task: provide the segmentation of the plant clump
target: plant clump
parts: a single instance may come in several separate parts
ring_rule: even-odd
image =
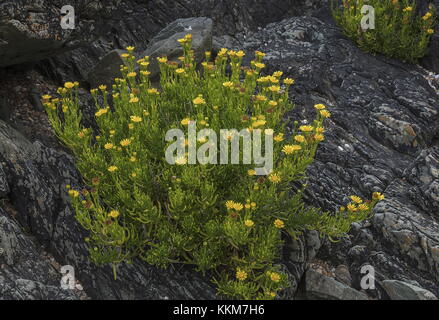
[[[430,4],[426,13],[420,14],[416,7],[416,2],[413,0],[343,0],[341,6],[337,0],[332,0],[332,13],[334,18],[337,23],[343,30],[346,36],[356,42],[359,47],[366,51],[374,53],[379,53],[411,63],[415,63],[426,54],[430,38],[434,31],[436,17],[434,7]],[[374,24],[374,28],[370,28],[371,20],[367,18],[367,15],[373,16]],[[362,21],[370,26],[363,31],[362,25]],[[366,6],[373,8],[373,12],[366,10]]]
[[[131,46],[122,56],[126,65],[121,67],[122,77],[117,79],[110,90],[105,85],[91,91],[96,103],[97,132],[83,126],[78,94],[78,83],[69,82],[58,90],[59,97],[44,96],[43,100],[51,123],[59,139],[72,151],[87,188],[81,191],[68,186],[77,220],[89,233],[87,240],[91,259],[98,264],[113,264],[115,272],[117,264],[139,258],[152,265],[165,268],[171,264],[187,264],[210,276],[217,285],[219,294],[240,299],[274,299],[280,291],[288,286],[288,276],[278,265],[283,243],[287,237],[297,238],[304,230],[318,230],[322,235],[335,239],[346,235],[352,223],[371,217],[373,207],[383,196],[376,192],[370,201],[354,196],[348,205],[333,213],[305,206],[302,199],[302,189],[292,193],[290,184],[303,181],[306,169],[312,162],[319,143],[324,140],[324,120],[332,115],[323,104],[315,104],[316,118],[310,125],[300,125],[296,122],[291,135],[286,135],[283,115],[294,107],[288,98],[288,88],[295,82],[292,78],[283,78],[281,70],[269,75],[262,75],[264,54],[258,51],[249,67],[242,67],[244,52],[222,49],[214,59],[209,51],[199,71],[196,66],[191,48],[191,34],[179,40],[185,53],[175,63],[164,57],[157,58],[161,70],[160,89],[153,87],[149,78],[149,56],[136,60]],[[273,137],[273,171],[266,175],[256,175],[255,164],[189,164],[187,152],[172,165],[165,160],[165,151],[171,143],[165,140],[167,130],[177,128],[185,131],[193,121],[198,131],[209,127],[219,134],[222,128],[245,130],[251,133],[260,128]],[[208,142],[205,137],[198,137],[196,143],[199,147]],[[180,142],[188,148],[187,138]]]

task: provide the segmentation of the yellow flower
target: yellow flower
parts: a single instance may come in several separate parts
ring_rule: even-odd
[[[280,142],[284,140],[283,133],[281,133],[279,134],[274,137],[274,139],[276,142]]]
[[[69,195],[73,198],[77,198],[79,196],[79,192],[75,190],[72,189],[68,191]]]
[[[223,86],[229,88],[233,86],[234,85],[233,82],[229,81],[226,82],[225,83],[224,81]]]
[[[129,78],[133,78],[137,76],[137,73],[135,72],[131,72],[127,74],[128,79]]]
[[[104,145],[104,148],[107,150],[109,150],[113,148],[115,146],[111,143],[108,143]]]
[[[264,63],[256,62],[255,65],[256,68],[261,69],[265,67],[265,64]]]
[[[309,132],[313,131],[314,127],[313,129],[313,126],[307,125],[303,125],[299,127],[300,130],[304,132]]]
[[[276,107],[278,104],[278,102],[274,101],[271,100],[271,102],[270,100],[268,104],[272,107]]]
[[[294,138],[294,140],[301,143],[305,142],[305,137],[302,135],[296,135]]]
[[[44,100],[50,100],[52,97],[49,95],[43,95],[42,98]]]
[[[104,109],[99,109],[95,114],[96,117],[99,117],[107,113],[108,111],[108,109],[106,108],[102,108]]]
[[[129,46],[125,49],[129,52],[131,52],[135,50],[135,47],[131,46]]]
[[[203,99],[201,95],[198,96],[198,97],[193,100],[193,103],[196,105],[204,104],[206,103],[204,99]]]
[[[178,165],[183,165],[187,163],[187,161],[186,157],[180,157],[176,159],[175,162]]]
[[[227,200],[225,204],[226,208],[230,210],[231,208],[232,210],[234,206],[234,202],[230,200]]]
[[[130,162],[136,162],[137,161],[136,157],[132,156],[131,158],[130,156]]]
[[[267,97],[262,95],[256,95],[255,98],[256,101],[260,101],[263,102],[267,100]]]
[[[281,90],[280,86],[271,86],[267,88],[272,92],[276,92],[276,93],[280,91]]]
[[[178,74],[181,74],[185,72],[185,70],[183,68],[179,68],[174,71]]]
[[[134,97],[130,98],[129,102],[132,103],[138,103],[139,102],[139,98],[137,97]]]
[[[142,121],[142,118],[137,116],[131,116],[130,118],[132,122],[133,122],[137,123]]]
[[[283,75],[283,72],[281,71],[277,71],[273,73],[273,76],[279,78]]]
[[[350,212],[354,212],[358,210],[358,209],[355,205],[354,203],[350,203],[346,206],[348,211]]]
[[[67,89],[71,89],[75,86],[74,83],[70,82],[66,82],[64,85],[65,88]]]
[[[360,197],[353,195],[349,197],[351,198],[350,199],[354,202],[358,204],[362,203],[363,201]]]
[[[255,224],[254,223],[252,220],[248,219],[246,220],[245,220],[244,224],[246,225],[244,226],[251,227]]]
[[[188,118],[183,118],[185,119],[181,120],[181,124],[185,126],[188,125],[191,120]]]
[[[284,80],[284,84],[286,85],[290,85],[294,84],[295,80],[294,82],[294,79],[289,78],[285,78]]]
[[[168,57],[159,57],[157,58],[158,62],[162,63],[166,63],[168,61],[167,58]]]
[[[326,118],[328,118],[332,115],[331,114],[329,111],[325,110],[321,110],[320,112],[320,116],[321,115]]]
[[[266,54],[259,51],[255,51],[255,55],[258,57],[264,57]]]
[[[427,20],[432,16],[431,12],[427,12],[422,18],[423,20]]]
[[[252,124],[252,127],[255,128],[260,127],[258,126],[262,126],[266,124],[266,121],[264,120],[256,120],[258,121],[254,121]]]
[[[159,94],[158,90],[155,88],[150,88],[152,89],[148,89],[147,92],[151,94]]]
[[[315,130],[317,133],[324,133],[325,131],[326,130],[322,127],[316,127]]]
[[[234,209],[237,211],[241,211],[243,209],[243,205],[240,203],[234,203],[233,208]]]
[[[129,58],[130,56],[130,54],[126,53],[121,54],[121,57],[124,58]]]
[[[434,32],[434,30],[432,29],[428,29],[427,32],[429,34],[433,34]]]
[[[284,222],[282,220],[278,219],[277,218],[274,222],[274,226],[279,229],[284,228]]]
[[[135,178],[137,175],[137,173],[133,172],[131,175],[131,177]]]
[[[273,272],[270,274],[270,278],[273,282],[277,282],[276,283],[280,281],[280,275],[278,273]]]
[[[251,169],[247,171],[248,175],[253,176],[257,173],[256,172],[254,169]]]
[[[244,57],[245,55],[245,53],[241,50],[237,52],[236,51],[236,56],[240,58]]]
[[[324,135],[319,133],[317,133],[314,135],[314,139],[319,142],[323,141],[324,139]]]
[[[272,173],[274,174],[270,174],[268,178],[269,180],[270,181],[275,184],[279,183],[281,180],[281,179],[278,174]]]
[[[182,38],[177,40],[180,44],[183,44],[187,42],[187,39],[186,38]]]
[[[120,144],[124,147],[125,147],[131,144],[131,140],[129,139],[122,139],[124,140],[120,141]]]
[[[247,277],[247,273],[244,271],[238,268],[236,274],[236,278],[241,281],[245,280]]]
[[[361,203],[358,207],[358,208],[360,211],[364,211],[369,210],[369,206],[367,204],[363,203]]]
[[[108,216],[113,218],[117,218],[120,214],[117,210],[112,210],[108,215]]]
[[[373,192],[372,197],[375,200],[383,200],[385,198],[384,195],[379,192]]]
[[[118,170],[118,167],[116,166],[110,166],[108,169],[109,172],[114,172]]]
[[[255,202],[251,202],[251,204],[252,208],[256,208],[257,204]]]
[[[300,150],[303,148],[299,145],[285,145],[282,150],[283,153],[287,154],[291,154],[296,151]]]
[[[403,9],[404,12],[408,12],[412,11],[413,8],[410,6],[407,7]]]
[[[105,86],[107,85],[100,85],[99,88],[100,90],[105,91],[107,87]]]
[[[318,110],[322,110],[326,108],[326,106],[322,104],[318,104],[314,105],[314,108]]]

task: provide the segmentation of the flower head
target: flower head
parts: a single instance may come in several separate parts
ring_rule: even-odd
[[[117,210],[112,210],[108,215],[108,216],[113,218],[117,218],[120,214]]]
[[[248,219],[244,221],[245,226],[250,227],[254,226],[254,222],[252,220]]]
[[[193,100],[193,103],[196,105],[204,104],[206,103],[202,96],[200,94],[198,97]]]
[[[285,228],[284,227],[285,225],[283,221],[279,219],[276,219],[274,222],[274,226],[279,229]]]
[[[300,150],[303,148],[299,145],[285,145],[282,150],[283,153],[287,154],[291,154],[296,151]]]
[[[241,281],[245,280],[247,277],[247,273],[244,271],[238,268],[236,274],[236,278]]]

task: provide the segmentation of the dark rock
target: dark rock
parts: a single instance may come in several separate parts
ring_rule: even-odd
[[[306,286],[306,295],[309,300],[369,300],[367,295],[352,288],[346,285],[320,273],[312,269],[308,269],[305,276]]]
[[[76,300],[80,297],[75,291],[62,289],[60,283],[62,276],[51,264],[49,260],[41,255],[34,240],[23,232],[16,222],[9,218],[7,214],[0,207],[0,300],[57,300]]]
[[[85,43],[89,43],[99,35],[100,23],[104,14],[113,9],[113,1],[107,1],[106,4],[96,2],[92,4],[85,0],[74,0],[69,2],[75,9],[75,16],[82,19],[76,22],[74,30],[61,28],[60,23],[61,15],[60,10],[62,6],[61,2],[18,0],[16,1],[3,1],[0,5],[0,40],[0,67],[8,66],[27,62],[40,60],[75,48]]]
[[[120,55],[125,51],[116,49],[116,50],[111,51],[102,58],[99,62],[89,73],[87,77],[89,83],[92,88],[96,88],[100,85],[105,85],[110,86],[113,84],[113,80],[121,76],[120,67],[122,65],[124,65],[124,62]]]
[[[332,114],[327,124],[326,140],[319,146],[315,161],[308,170],[308,187],[305,193],[309,203],[328,210],[336,210],[338,206],[346,204],[349,195],[358,194],[368,199],[373,191],[383,192],[387,198],[376,207],[374,220],[354,227],[349,237],[337,243],[326,242],[317,257],[331,261],[335,265],[344,264],[348,266],[355,285],[359,289],[360,268],[363,263],[369,262],[383,279],[415,280],[423,287],[438,295],[439,290],[437,252],[439,245],[439,226],[437,222],[437,169],[439,162],[437,142],[439,135],[439,99],[437,83],[423,69],[381,56],[374,56],[362,51],[342,35],[337,27],[314,18],[299,17],[268,25],[265,29],[246,37],[241,36],[237,39],[248,52],[259,50],[266,53],[267,73],[283,69],[284,75],[296,79],[296,84],[291,89],[290,94],[297,107],[287,118],[310,121],[314,115],[313,104],[325,103]],[[347,255],[356,245],[365,246],[355,260]]]
[[[429,291],[411,284],[396,280],[386,280],[381,283],[392,300],[438,300],[434,294]]]
[[[0,165],[0,200],[8,194],[10,190],[9,187],[7,180],[7,178],[5,173],[3,170],[3,166],[1,162]]]

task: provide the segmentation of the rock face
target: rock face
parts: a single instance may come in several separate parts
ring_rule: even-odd
[[[39,250],[35,247],[34,240],[29,236],[24,233],[19,225],[5,214],[0,207],[0,300],[19,300],[50,299],[75,300],[79,299],[79,295],[71,290],[63,290],[60,286],[61,275],[52,265],[49,260],[44,258]]]
[[[3,1],[0,5],[0,67],[44,59],[58,53],[64,52],[77,47],[82,44],[89,43],[96,38],[99,34],[103,17],[113,9],[113,1],[106,1],[106,4],[81,0],[70,1],[69,3],[75,10],[75,16],[82,19],[76,23],[74,29],[64,29],[60,26],[62,1],[40,1],[18,0],[16,1]]]
[[[344,284],[322,274],[310,268],[306,273],[305,277],[306,287],[306,295],[307,299],[312,300],[369,300],[367,295],[352,288]]]
[[[42,250],[49,251],[60,265],[72,265],[87,294],[94,299],[215,299],[215,289],[210,282],[189,268],[156,269],[139,261],[119,265],[117,281],[108,266],[99,268],[90,262],[83,238],[87,236],[77,223],[67,200],[65,184],[81,187],[81,178],[70,155],[57,144],[36,102],[22,101],[17,98],[36,96],[32,82],[36,72],[40,93],[52,91],[61,81],[88,80],[93,86],[99,84],[121,64],[116,50],[133,44],[141,52],[160,55],[162,48],[173,50],[168,44],[183,29],[174,19],[203,16],[208,17],[182,21],[198,21],[200,26],[200,53],[207,48],[214,34],[214,49],[224,46],[245,49],[249,60],[254,49],[266,52],[267,72],[280,70],[297,81],[289,93],[297,108],[285,117],[287,122],[313,120],[313,103],[325,103],[333,115],[327,122],[326,140],[319,147],[315,161],[309,169],[306,197],[309,204],[331,211],[346,203],[350,194],[358,194],[368,198],[373,191],[383,192],[387,198],[376,207],[374,219],[353,226],[349,236],[334,244],[321,238],[314,232],[308,232],[296,241],[287,241],[280,264],[290,276],[291,286],[279,298],[293,299],[301,282],[308,286],[307,298],[344,299],[362,299],[367,297],[360,291],[361,267],[370,264],[375,270],[376,289],[366,291],[369,297],[384,299],[403,297],[431,298],[439,293],[439,86],[438,78],[420,67],[365,53],[344,37],[332,21],[325,1],[282,0],[278,1],[207,1],[189,0],[167,1],[115,1],[99,12],[97,21],[91,23],[92,9],[81,11],[81,1],[74,1],[83,18],[78,30],[62,32],[61,47],[56,40],[44,41],[25,30],[20,36],[20,48],[5,40],[2,32],[11,32],[14,19],[24,25],[27,15],[55,22],[60,5],[55,1],[21,1],[0,3],[0,67],[58,54],[39,63],[31,70],[24,66],[16,70],[8,69],[7,76],[0,77],[0,118],[9,119],[7,124],[0,120],[0,250],[0,297],[7,299],[79,299],[79,292],[60,289],[61,274],[42,254]],[[308,263],[316,257],[336,267],[334,279],[307,268]],[[9,117],[33,103],[32,111],[27,121],[19,121],[20,117]],[[430,54],[430,62],[421,61],[424,67],[435,70],[436,57]],[[93,106],[84,93],[84,108],[93,113]],[[24,78],[26,85],[15,89],[15,80]],[[53,8],[40,15],[36,6]],[[67,52],[81,42],[89,44]],[[87,77],[93,67],[97,78]]]
[[[392,300],[437,300],[436,296],[429,291],[407,283],[401,281],[395,280],[386,280],[381,283]]]
[[[370,222],[355,226],[350,237],[337,244],[325,244],[318,256],[331,260],[336,265],[343,263],[349,265],[355,286],[359,287],[361,264],[368,263],[375,267],[378,280],[397,278],[401,280],[413,280],[435,293],[439,292],[437,251],[439,246],[439,226],[437,222],[438,202],[438,166],[439,162],[437,141],[439,134],[438,83],[422,69],[380,56],[375,57],[363,52],[341,35],[337,27],[313,18],[292,18],[269,26],[254,35],[241,40],[241,45],[250,51],[257,49],[267,53],[266,60],[270,70],[287,70],[286,75],[295,78],[297,84],[290,93],[296,102],[296,110],[289,116],[309,121],[312,117],[314,103],[325,103],[333,115],[328,123],[327,140],[320,145],[315,162],[308,170],[309,186],[307,193],[309,201],[325,209],[334,209],[348,200],[347,195],[360,194],[366,197],[374,191],[383,192],[387,198],[376,207],[376,215]]]
[[[203,60],[206,52],[212,50],[212,32],[213,24],[210,18],[201,17],[195,18],[179,19],[170,24],[165,28],[156,36],[152,39],[148,47],[141,56],[149,56],[151,63],[149,70],[151,73],[151,78],[154,79],[159,75],[160,70],[158,65],[157,58],[161,56],[167,56],[168,60],[178,62],[178,58],[183,54],[183,50],[177,40],[182,38],[189,33],[193,35],[192,42],[192,50],[194,50],[195,61],[199,63]]]

